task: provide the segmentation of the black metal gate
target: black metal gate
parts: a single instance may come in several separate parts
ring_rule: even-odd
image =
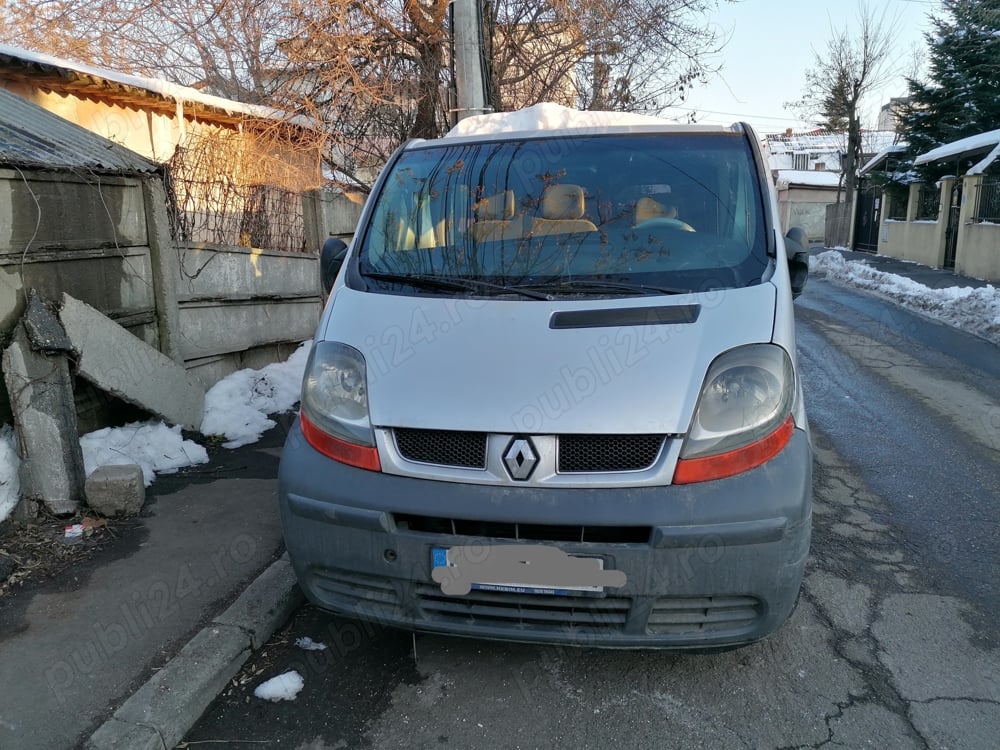
[[[945,238],[945,252],[943,262],[943,268],[955,268],[962,195],[962,180],[958,179],[952,189]]]
[[[879,230],[883,191],[881,187],[869,185],[861,188],[858,195],[858,208],[855,229],[854,250],[876,253],[878,249],[878,234]]]

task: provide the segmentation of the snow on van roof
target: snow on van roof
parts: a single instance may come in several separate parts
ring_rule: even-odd
[[[477,115],[465,118],[449,131],[446,137],[460,137],[518,132],[633,126],[677,126],[671,121],[655,116],[624,112],[604,111],[580,111],[553,103],[540,103],[518,111]]]

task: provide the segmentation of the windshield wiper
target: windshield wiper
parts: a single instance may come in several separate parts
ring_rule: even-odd
[[[544,300],[551,300],[550,295],[524,288],[508,286],[471,278],[447,276],[442,277],[429,274],[401,274],[386,272],[364,272],[363,276],[373,279],[407,284],[428,289],[447,290],[461,290],[472,291],[487,290],[505,293],[516,294],[533,299]]]
[[[571,279],[551,283],[526,285],[512,288],[524,290],[525,288],[544,290],[589,293],[597,294],[611,292],[634,292],[646,295],[666,295],[687,294],[693,291],[689,289],[679,288],[663,287],[645,284],[583,279]]]

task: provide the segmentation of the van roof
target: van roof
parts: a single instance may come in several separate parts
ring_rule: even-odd
[[[680,125],[658,117],[628,112],[581,111],[550,103],[542,103],[517,111],[472,116],[461,120],[444,138],[431,141],[414,141],[409,147],[441,145],[443,140],[452,143],[588,135],[675,133],[676,134],[707,133],[730,134],[744,133],[744,128],[740,123],[729,126],[690,124]]]

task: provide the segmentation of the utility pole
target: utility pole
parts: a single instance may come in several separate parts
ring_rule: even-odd
[[[490,111],[486,104],[485,97],[484,75],[482,67],[480,0],[453,0],[452,6],[453,10],[454,70],[457,101],[457,116],[458,120]]]

